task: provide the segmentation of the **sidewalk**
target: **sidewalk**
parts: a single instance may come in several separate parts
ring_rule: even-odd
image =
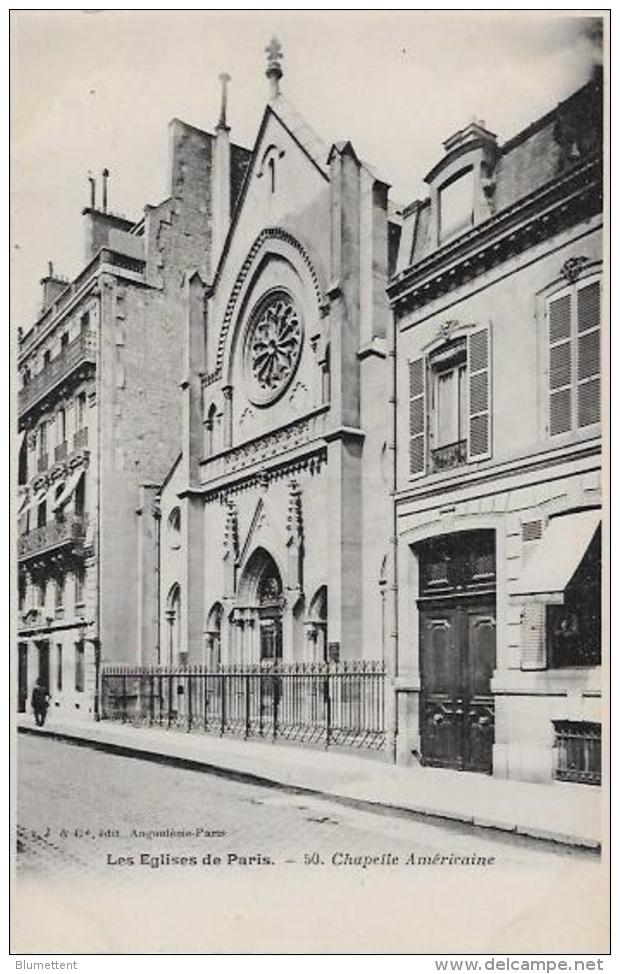
[[[599,849],[602,835],[601,792],[597,787],[558,783],[544,785],[430,768],[397,766],[350,754],[193,733],[104,722],[50,720],[43,729],[35,727],[32,715],[18,717],[18,731],[90,745],[107,751],[174,764],[254,782],[314,794],[363,807],[403,811],[436,819],[447,819],[590,849]]]

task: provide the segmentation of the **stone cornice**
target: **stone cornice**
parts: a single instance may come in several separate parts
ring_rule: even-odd
[[[488,491],[489,485],[498,484],[510,478],[542,471],[548,471],[549,475],[546,479],[553,480],[550,468],[568,463],[575,464],[582,460],[598,458],[597,466],[600,467],[601,445],[601,437],[564,444],[560,447],[551,447],[546,450],[522,456],[508,458],[504,461],[488,461],[456,468],[449,477],[442,475],[429,476],[399,490],[393,495],[397,506],[404,506],[408,503],[437,498],[446,500],[448,494],[461,490],[479,486]],[[509,488],[502,486],[502,491]]]
[[[574,224],[602,210],[602,169],[600,157],[589,160],[578,168],[560,176],[540,189],[480,224],[451,243],[438,249],[404,271],[388,285],[387,292],[391,305],[398,317],[467,282],[512,256]]]
[[[286,479],[307,471],[312,475],[318,473],[327,459],[327,449],[324,441],[316,440],[300,447],[294,452],[287,455],[285,459],[281,457],[241,470],[233,474],[224,475],[211,483],[200,487],[189,487],[178,492],[178,498],[193,497],[200,497],[206,502],[216,500],[225,501],[236,494],[261,486],[265,486],[273,481]]]

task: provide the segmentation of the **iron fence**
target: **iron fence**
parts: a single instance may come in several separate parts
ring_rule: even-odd
[[[334,745],[381,750],[385,743],[385,664],[375,661],[352,661],[335,664],[294,663],[290,664],[227,665],[214,669],[198,666],[178,668],[148,667],[104,667],[101,677],[102,718],[134,723],[241,736],[311,743],[328,747]]]

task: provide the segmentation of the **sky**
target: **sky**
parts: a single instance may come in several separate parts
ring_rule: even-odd
[[[12,11],[11,186],[12,327],[30,327],[40,311],[40,280],[52,260],[55,271],[71,279],[83,266],[82,210],[89,200],[88,173],[99,176],[104,167],[109,168],[109,209],[138,220],[146,204],[154,204],[168,196],[168,122],[174,117],[212,131],[219,115],[219,72],[230,73],[228,116],[233,141],[252,147],[268,96],[265,47],[274,33],[284,48],[282,90],[327,144],[346,138],[391,186],[392,197],[403,204],[426,194],[423,178],[443,154],[442,141],[474,118],[485,121],[502,143],[586,82],[597,53],[592,20],[557,12],[357,11],[29,11]]]

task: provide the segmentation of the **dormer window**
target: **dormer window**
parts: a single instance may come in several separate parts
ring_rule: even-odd
[[[439,209],[439,237],[440,243],[444,242],[455,234],[463,232],[474,224],[474,177],[473,166],[459,172],[439,189],[438,199]]]
[[[442,246],[493,215],[494,211],[494,173],[499,152],[494,134],[486,129],[483,122],[472,122],[465,128],[457,132],[444,142],[445,155],[424,178],[430,189],[430,216],[429,235],[432,246]]]

